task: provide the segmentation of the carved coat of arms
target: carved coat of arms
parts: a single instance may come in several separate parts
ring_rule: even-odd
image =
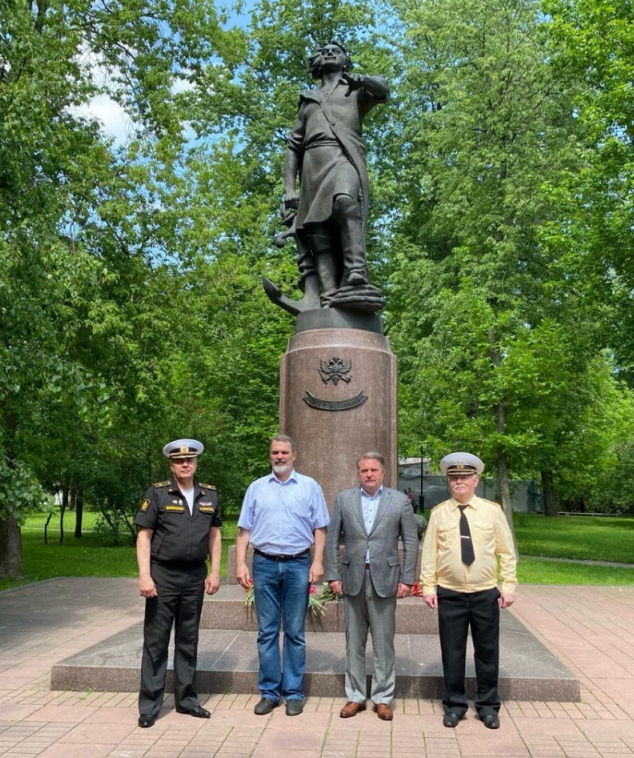
[[[320,375],[324,383],[332,382],[336,386],[341,381],[349,383],[351,379],[350,375],[352,364],[352,360],[345,360],[335,356],[328,361],[320,360]]]
[[[341,381],[348,383],[351,381],[351,375],[352,361],[335,356],[328,360],[320,359],[319,373],[324,384],[332,383],[335,387]],[[317,397],[306,390],[303,399],[306,404],[318,410],[335,411],[349,410],[361,405],[367,400],[367,396],[361,391],[354,397],[336,400],[325,399]]]

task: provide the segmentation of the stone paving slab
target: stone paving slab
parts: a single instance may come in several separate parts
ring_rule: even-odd
[[[579,683],[574,675],[513,615],[504,612],[501,624],[500,694],[505,699],[576,701],[580,699]],[[51,675],[51,688],[58,690],[137,691],[141,659],[142,627],[137,624],[55,665]],[[216,630],[202,629],[200,635],[196,686],[199,691],[249,693],[257,690],[258,659],[255,632],[220,629]],[[396,697],[440,698],[444,692],[440,648],[437,635],[421,634],[397,634],[395,639],[396,657]],[[345,637],[342,633],[324,632],[307,632],[307,659],[304,686],[307,695],[335,696],[343,690],[345,663]],[[471,698],[475,693],[475,673],[470,643],[467,670],[467,692]],[[373,668],[370,644],[366,653],[366,663],[369,673]],[[167,691],[174,691],[170,660]],[[370,676],[368,676],[368,694],[370,690]]]
[[[253,715],[257,694],[217,693],[202,699],[213,714],[208,722],[174,713],[172,696],[167,697],[162,715],[152,729],[137,729],[136,693],[50,691],[48,677],[39,675],[17,688],[0,686],[0,756],[51,758],[328,758],[581,758],[634,758],[634,587],[562,587],[522,586],[511,613],[576,675],[582,688],[580,702],[504,700],[501,713],[502,729],[486,731],[471,710],[456,730],[442,728],[441,706],[437,698],[397,698],[393,723],[380,722],[370,710],[346,721],[337,717],[344,697],[308,697],[303,715],[289,719],[281,707],[265,718]],[[12,667],[29,666],[37,655],[58,662],[141,621],[143,610],[135,580],[75,578],[50,581],[0,595],[0,672],[10,680]],[[597,658],[610,663],[604,670],[594,664]],[[614,662],[621,673],[613,678]],[[86,733],[91,724],[99,728]]]

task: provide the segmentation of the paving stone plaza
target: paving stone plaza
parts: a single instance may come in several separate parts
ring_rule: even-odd
[[[217,692],[200,700],[213,713],[209,722],[174,713],[172,696],[167,697],[162,716],[151,730],[137,728],[136,692],[58,691],[49,689],[53,666],[139,623],[144,610],[135,579],[72,578],[53,580],[0,594],[0,756],[56,758],[349,758],[560,758],[621,758],[634,755],[634,587],[521,586],[511,613],[579,679],[581,700],[577,702],[506,700],[501,711],[502,729],[489,731],[470,713],[455,730],[444,728],[438,699],[398,698],[393,722],[382,722],[369,710],[348,721],[338,718],[344,697],[309,696],[303,715],[289,719],[281,708],[262,718],[251,712],[259,695]]]

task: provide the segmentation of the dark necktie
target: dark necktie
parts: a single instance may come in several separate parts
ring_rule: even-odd
[[[464,511],[467,506],[465,505],[460,505],[459,508],[461,512],[460,519],[461,554],[463,563],[468,566],[474,562],[475,556],[468,521]]]

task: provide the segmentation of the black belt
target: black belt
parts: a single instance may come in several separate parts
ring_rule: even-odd
[[[297,559],[304,556],[310,552],[310,548],[307,548],[301,552],[296,554],[280,555],[275,555],[267,554],[260,550],[254,547],[254,553],[265,558],[278,561],[285,561]]]

